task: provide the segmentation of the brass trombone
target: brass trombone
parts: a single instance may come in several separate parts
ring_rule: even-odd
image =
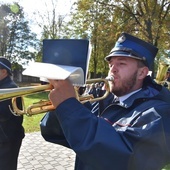
[[[52,85],[48,84],[47,85],[33,86],[24,87],[16,88],[4,89],[0,89],[0,101],[6,100],[8,99],[12,99],[12,105],[13,109],[11,109],[12,113],[19,116],[24,114],[28,116],[30,116],[51,111],[55,109],[51,102],[48,100],[45,101],[43,100],[38,101],[40,102],[34,103],[30,106],[27,107],[29,108],[25,108],[24,99],[23,101],[23,96],[40,92],[49,91],[53,88]],[[112,81],[113,80],[112,76],[111,78],[101,79],[102,78],[94,79],[90,79],[86,81],[86,84],[89,84],[97,82],[104,82],[105,86],[105,94],[101,97],[96,98],[92,98],[90,95],[86,96],[81,96],[77,94],[77,99],[82,103],[84,103],[88,101],[93,102],[94,102],[105,99],[108,95],[110,90],[108,81]],[[16,101],[17,96],[18,97],[22,97],[23,109],[23,110],[18,109]]]

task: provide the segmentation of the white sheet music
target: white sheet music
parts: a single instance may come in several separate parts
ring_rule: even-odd
[[[60,80],[64,80],[68,78],[71,82],[73,85],[82,86],[83,86],[85,82],[84,81],[84,73],[82,68],[80,67],[67,66],[63,65],[58,65],[46,63],[34,62],[36,63],[29,64],[31,65],[27,67],[26,70],[24,70],[22,74],[24,75],[36,77],[39,77],[41,81],[45,81],[48,82],[48,79]]]

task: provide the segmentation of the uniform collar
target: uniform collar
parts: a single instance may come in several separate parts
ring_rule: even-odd
[[[0,80],[0,88],[5,84],[11,79],[10,76],[6,76],[4,79]]]
[[[121,103],[131,96],[132,95],[136,93],[141,90],[141,88],[139,89],[134,91],[123,96],[118,97],[118,98],[120,102]]]

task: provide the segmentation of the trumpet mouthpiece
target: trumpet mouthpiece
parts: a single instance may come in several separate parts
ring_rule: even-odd
[[[107,76],[109,77],[104,78],[109,81],[113,81],[114,79],[114,77],[112,76]]]

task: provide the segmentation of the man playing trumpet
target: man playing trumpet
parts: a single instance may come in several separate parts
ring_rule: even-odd
[[[99,102],[99,107],[97,116],[91,111],[89,106],[83,105],[76,99],[74,88],[68,80],[48,80],[55,88],[49,93],[49,98],[56,109],[52,112],[46,114],[41,123],[41,132],[45,140],[71,148],[76,154],[75,170],[123,170],[161,170],[166,164],[170,163],[170,128],[169,124],[170,120],[170,92],[164,87],[155,83],[148,74],[150,68],[159,49],[144,41],[126,33],[123,33],[118,40],[108,56],[105,58],[109,65],[109,76],[113,76],[114,80],[109,82],[111,95],[106,99]],[[115,96],[120,101],[115,103]]]

